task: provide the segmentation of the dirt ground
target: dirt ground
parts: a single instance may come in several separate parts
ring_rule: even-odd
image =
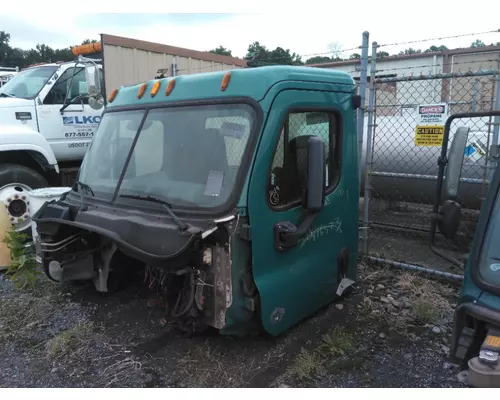
[[[404,271],[361,265],[355,292],[326,308],[281,336],[276,338],[263,335],[245,338],[233,338],[206,334],[188,338],[178,334],[151,301],[151,293],[144,287],[130,286],[108,298],[99,297],[90,286],[57,287],[44,279],[35,292],[16,291],[7,279],[0,275],[0,383],[0,387],[461,387],[458,368],[447,361],[451,322],[459,288],[456,283],[428,280]]]

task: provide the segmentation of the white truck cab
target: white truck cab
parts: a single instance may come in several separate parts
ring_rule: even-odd
[[[4,67],[0,66],[0,87],[2,86],[10,79],[18,73],[19,69],[18,67]]]
[[[7,209],[11,221],[18,231],[28,232],[31,225],[29,213],[29,191],[49,185],[60,186],[61,173],[64,168],[77,170],[99,124],[103,108],[89,103],[85,68],[87,59],[80,58],[77,62],[51,63],[32,66],[22,70],[0,87],[0,201]],[[91,61],[95,66],[100,80],[99,87],[104,95],[104,83],[100,60]]]

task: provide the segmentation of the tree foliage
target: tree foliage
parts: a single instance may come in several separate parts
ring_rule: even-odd
[[[270,50],[265,46],[256,41],[249,45],[247,50],[247,54],[244,58],[251,63],[252,66],[277,65],[303,65],[303,62],[299,54],[293,53],[288,49],[284,49],[280,47],[275,48],[274,50]]]
[[[309,58],[303,61],[300,55],[288,49],[280,47],[271,50],[256,40],[249,45],[245,59],[249,61],[251,66],[278,65],[308,65],[347,60],[358,60],[362,57],[359,53],[345,54],[339,42],[332,42],[327,46],[330,56],[320,54]],[[34,48],[26,50],[12,47],[10,43],[11,35],[4,31],[0,31],[0,66],[24,68],[29,65],[42,62],[69,61],[75,59],[70,47],[58,49],[54,49],[43,43],[39,43]],[[416,49],[411,47],[400,51],[399,55],[422,54],[449,50],[446,45],[433,45],[424,50]],[[232,57],[232,50],[220,45],[208,52]],[[470,46],[474,48],[488,46],[480,39],[474,41]],[[381,51],[377,53],[377,59],[391,56],[389,52]],[[98,40],[86,39],[81,44],[94,43]],[[491,45],[500,45],[499,42]]]
[[[75,58],[71,51],[71,47],[58,49],[54,49],[47,45],[42,43],[37,44],[34,48],[26,50],[10,46],[11,35],[4,31],[0,31],[0,66],[5,67],[18,67],[21,69],[33,64],[44,62],[69,61],[73,60]],[[81,44],[95,43],[97,40],[86,39]]]
[[[232,51],[220,45],[220,46],[216,48],[209,51],[210,53],[222,55],[228,56],[232,56]]]

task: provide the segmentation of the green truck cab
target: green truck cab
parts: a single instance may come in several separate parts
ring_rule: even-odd
[[[500,235],[500,168],[497,168],[486,198],[483,204],[470,254],[467,259],[463,283],[455,314],[451,351],[451,356],[454,361],[469,369],[468,379],[470,386],[483,387],[500,387],[500,367],[499,363],[500,345],[500,249],[498,242]]]
[[[355,280],[358,248],[358,172],[356,110],[360,102],[353,79],[346,73],[306,67],[272,66],[166,78],[115,90],[111,94],[96,135],[86,155],[73,188],[58,201],[45,204],[33,217],[37,225],[37,259],[48,277],[56,281],[93,280],[97,291],[108,293],[125,274],[139,274],[163,292],[171,316],[193,331],[199,326],[210,326],[225,334],[244,333],[257,328],[276,336],[334,300]],[[88,76],[89,93],[101,93],[90,66]],[[90,103],[99,108],[102,98]]]
[[[497,243],[500,236],[500,169],[498,165],[490,181],[490,187],[483,203],[471,248],[464,265],[464,279],[455,311],[450,350],[450,361],[460,365],[462,369],[468,369],[468,385],[475,387],[500,387],[500,248]],[[446,173],[443,180],[438,179],[437,203],[443,195],[445,199],[440,209],[437,224],[442,234],[448,238],[453,238],[459,228],[461,217],[461,210],[458,197],[458,188],[467,140],[470,128],[464,126],[457,129],[450,147],[449,154],[445,156],[451,122],[455,119],[488,116],[496,114],[500,115],[500,112],[454,114],[449,118],[445,127],[445,136],[441,160],[446,160]],[[460,260],[455,260],[455,264],[460,264]]]

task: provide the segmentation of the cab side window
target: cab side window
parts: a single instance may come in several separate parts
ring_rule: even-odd
[[[44,104],[58,104],[63,105],[67,94],[68,94],[67,103],[79,96],[85,95],[88,93],[84,68],[78,67],[80,68],[69,68],[60,76],[47,95],[44,101]],[[84,96],[81,100],[84,104],[88,104],[88,98]],[[74,104],[79,104],[80,100],[76,100]]]
[[[320,137],[324,141],[325,147],[325,173],[326,177],[325,182],[327,195],[334,188],[340,178],[340,117],[335,112],[296,111],[289,113],[283,125],[273,159],[267,183],[268,203],[274,208],[287,208],[299,205],[304,198],[307,181],[307,153],[308,139],[312,136]]]

